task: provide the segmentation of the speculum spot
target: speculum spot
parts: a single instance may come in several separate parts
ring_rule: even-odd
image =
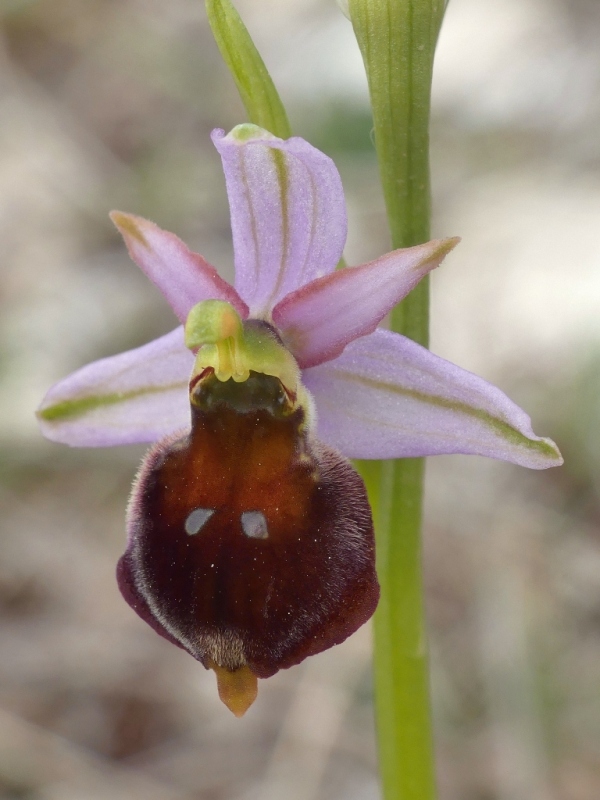
[[[188,516],[184,525],[186,533],[190,536],[195,535],[200,532],[202,528],[214,513],[214,509],[195,508]]]
[[[242,513],[241,518],[242,529],[245,535],[250,538],[261,539],[267,539],[269,535],[267,521],[264,514],[259,511],[247,511]]]

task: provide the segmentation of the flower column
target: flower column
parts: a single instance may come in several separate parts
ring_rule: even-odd
[[[429,694],[429,678],[423,604],[421,553],[421,528],[424,462],[420,459],[383,462],[377,520],[378,570],[382,592],[381,602],[375,618],[375,684],[381,776],[385,800],[432,800],[436,795]],[[373,116],[376,146],[393,247],[407,246],[429,240],[430,217],[429,124],[431,79],[435,46],[444,11],[444,0],[349,0],[350,14],[367,72]],[[392,313],[392,329],[426,346],[428,342],[428,283],[425,279]]]

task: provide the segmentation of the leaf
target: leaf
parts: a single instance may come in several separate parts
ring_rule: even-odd
[[[249,33],[237,11],[229,0],[206,0],[207,15],[216,42],[223,58],[233,77],[250,121],[281,138],[286,139],[292,135],[286,111],[271,77]]]

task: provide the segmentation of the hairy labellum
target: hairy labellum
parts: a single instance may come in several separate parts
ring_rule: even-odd
[[[304,408],[296,403],[277,378],[252,371],[245,382],[219,381],[210,368],[201,375],[191,392],[192,428],[189,435],[163,440],[149,452],[135,485],[129,512],[129,545],[118,567],[119,586],[129,604],[154,628],[217,673],[221,697],[235,713],[243,713],[256,696],[256,677],[266,678],[346,639],[373,614],[380,594],[374,567],[374,536],[370,510],[362,480],[346,459],[311,436]]]

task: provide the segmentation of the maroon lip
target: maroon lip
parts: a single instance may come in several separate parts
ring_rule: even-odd
[[[203,662],[233,671],[247,665],[257,677],[268,677],[344,640],[371,616],[379,598],[372,519],[362,480],[346,459],[305,433],[303,409],[282,408],[282,387],[278,379],[252,372],[248,382],[214,385],[226,400],[192,405],[192,431],[186,438],[154,448],[143,467],[132,500],[130,545],[119,566],[119,583],[126,600],[153,628]]]

